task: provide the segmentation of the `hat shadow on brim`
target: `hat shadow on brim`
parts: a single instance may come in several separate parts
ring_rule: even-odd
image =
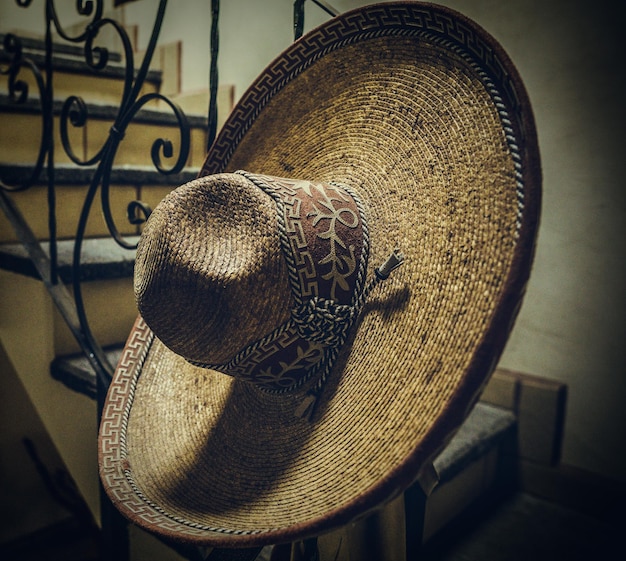
[[[198,450],[198,454],[186,470],[184,476],[176,479],[169,488],[162,490],[164,496],[190,511],[195,510],[203,516],[210,512],[217,514],[239,509],[247,504],[262,502],[265,495],[271,495],[272,490],[278,485],[286,471],[293,468],[302,455],[302,450],[316,428],[316,423],[322,418],[338,387],[361,323],[370,311],[378,310],[386,320],[405,309],[410,296],[410,288],[405,286],[394,291],[383,299],[372,297],[366,304],[362,313],[324,386],[322,394],[317,401],[314,414],[310,420],[302,419],[289,420],[307,388],[295,395],[276,396],[260,391],[247,381],[233,380],[218,420]],[[282,445],[280,458],[263,453],[263,443],[275,443],[278,437],[276,428],[289,421],[299,423],[297,439],[292,439],[289,445]],[[205,474],[222,474],[232,478],[230,486],[220,485],[213,487]],[[255,413],[257,407],[263,407],[263,423]],[[254,477],[246,478],[240,475],[251,470]],[[195,509],[191,500],[191,495],[196,497]],[[245,404],[254,405],[246,410]],[[234,471],[239,477],[234,480]],[[241,467],[233,471],[233,466]]]

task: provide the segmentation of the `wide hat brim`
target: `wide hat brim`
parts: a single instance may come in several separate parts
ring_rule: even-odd
[[[208,154],[201,175],[244,169],[254,173],[344,183],[356,190],[367,208],[370,242],[368,277],[396,246],[405,254],[405,263],[371,295],[324,388],[315,417],[310,421],[295,416],[299,395],[273,395],[212,370],[195,367],[163,345],[139,317],[112,380],[103,412],[99,438],[100,473],[105,490],[119,510],[138,525],[168,538],[223,547],[240,547],[289,541],[324,532],[353,520],[403,492],[452,436],[470,410],[502,352],[523,295],[531,265],[540,205],[540,170],[535,128],[526,92],[510,60],[493,38],[462,15],[436,5],[408,2],[368,6],[334,18],[294,43],[265,70],[240,100]]]

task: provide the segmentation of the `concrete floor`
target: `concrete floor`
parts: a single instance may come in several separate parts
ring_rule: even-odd
[[[591,561],[623,558],[623,554],[619,554],[617,538],[625,528],[626,516],[608,521],[599,519],[522,493],[517,493],[504,500],[473,507],[425,544],[415,561]],[[59,533],[22,544],[22,548],[5,550],[0,546],[0,559],[14,561],[33,561],[40,558],[49,561],[95,561],[98,557],[94,542],[77,526],[69,526],[66,535]]]
[[[420,555],[420,561],[575,561],[582,560],[591,561],[616,558],[617,546],[617,537],[624,529],[623,521],[603,521],[520,492],[501,503],[478,512],[469,512],[425,545]]]

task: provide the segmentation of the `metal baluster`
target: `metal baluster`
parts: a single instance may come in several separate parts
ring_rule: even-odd
[[[219,34],[219,14],[220,4],[219,0],[212,0],[211,5],[211,22],[210,63],[210,76],[209,80],[210,94],[210,98],[208,114],[207,151],[211,146],[216,137],[217,129],[218,113],[217,108],[218,86],[219,85],[218,74]]]
[[[293,9],[294,19],[294,40],[298,39],[302,36],[304,27],[304,9],[306,0],[295,0]],[[333,7],[324,0],[312,0],[315,4],[321,8],[327,13],[333,17],[339,15],[340,12]]]

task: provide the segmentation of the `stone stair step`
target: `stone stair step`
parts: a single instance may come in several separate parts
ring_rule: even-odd
[[[91,238],[83,240],[80,274],[81,282],[132,277],[135,257],[135,251],[122,248],[111,238]],[[0,243],[0,268],[29,277],[38,279],[39,275],[31,261],[26,250],[21,243]],[[58,257],[58,271],[60,280],[67,284],[72,282],[72,265],[74,246],[74,240],[60,240],[57,245]],[[49,256],[49,242],[43,241],[41,245],[45,253]],[[139,236],[130,236],[125,239],[130,243],[136,243]]]
[[[514,466],[517,429],[517,418],[512,411],[479,401],[472,410],[452,439],[434,460],[433,465],[439,477],[439,482],[427,500],[424,517],[422,540],[427,541],[463,512],[479,501],[497,499],[513,491],[517,484]]]
[[[185,168],[177,174],[165,175],[160,173],[153,166],[121,166],[112,169],[109,196],[112,215],[121,234],[125,236],[137,235],[140,230],[138,226],[127,222],[127,206],[131,201],[141,200],[153,209],[162,198],[174,188],[197,177],[200,168]],[[78,167],[72,164],[59,164],[55,170],[57,230],[57,237],[62,240],[75,237],[79,218],[95,168]],[[27,221],[35,236],[42,241],[49,238],[47,210],[47,173],[45,168],[35,184],[27,190],[9,194]],[[109,237],[109,232],[100,210],[99,192],[91,210],[85,237]],[[33,167],[25,165],[0,165],[0,177],[9,184],[19,184],[27,179]],[[17,241],[15,234],[4,217],[0,214],[0,242],[10,242]]]
[[[84,60],[84,47],[66,43],[58,42],[53,40],[53,51],[58,55],[82,59]],[[26,37],[18,35],[22,45],[23,53],[36,54],[41,54],[45,53],[45,42],[42,38],[34,37]],[[109,61],[113,63],[120,63],[122,60],[122,55],[114,51],[109,51]],[[5,33],[0,33],[0,43],[3,43],[7,34]],[[3,52],[1,56],[6,56]]]
[[[87,358],[81,353],[77,353],[69,355],[55,358],[51,364],[50,369],[50,373],[53,378],[61,382],[67,387],[92,399],[96,399],[97,395],[96,382],[96,376]],[[105,354],[111,365],[117,365],[123,350],[123,344],[108,347],[104,349]]]
[[[111,238],[92,238],[83,240],[80,274],[82,299],[89,328],[97,342],[104,346],[119,345],[125,341],[137,315],[132,283],[135,251],[122,248]],[[0,243],[0,270],[6,275],[10,275],[11,283],[26,287],[39,282],[40,278],[24,247],[18,243]],[[81,351],[79,344],[59,312],[53,307],[50,322],[52,343],[54,356],[77,353]],[[71,295],[73,291],[71,285],[74,244],[73,240],[61,240],[58,244],[59,280],[66,285]],[[43,241],[41,245],[44,253],[49,255],[49,244]],[[135,243],[139,237],[131,236],[125,239],[130,243]]]
[[[121,55],[114,56],[110,53],[107,65],[102,70],[95,70],[88,65],[84,58],[84,51],[78,56],[69,56],[64,52],[53,49],[52,65],[56,72],[61,72],[71,74],[86,74],[104,78],[125,79],[125,69],[123,64],[120,64],[121,60]],[[31,60],[42,70],[45,66],[45,54],[36,52],[29,52],[24,49],[22,55]],[[162,76],[162,71],[158,70],[148,70],[146,77],[146,82],[156,85],[160,84]],[[0,61],[5,63],[12,59],[8,54],[3,51],[0,54]]]
[[[94,70],[86,63],[83,48],[54,42],[53,47],[52,63],[55,73],[54,85],[56,95],[61,94],[66,97],[77,93],[103,101],[118,102],[121,92],[126,73],[124,60],[120,53],[109,50],[108,61],[106,66],[100,70]],[[31,60],[43,73],[45,66],[45,48],[42,41],[38,39],[20,37],[23,48],[23,56]],[[142,92],[159,92],[162,81],[162,71],[152,69],[147,72]],[[18,77],[28,83],[30,91],[36,91],[36,82],[31,71],[23,70]],[[2,48],[0,52],[0,63],[7,64],[13,57]],[[7,76],[0,76],[0,89],[7,91]],[[0,34],[0,45],[3,45],[4,36]],[[142,63],[140,59],[135,61],[136,66]]]
[[[179,152],[181,131],[173,111],[154,100],[137,113],[127,128],[116,155],[116,165],[137,165],[152,166],[151,151],[153,142],[159,138],[171,139],[174,147],[174,158],[165,162],[164,166],[173,165]],[[23,103],[16,104],[5,94],[0,94],[0,116],[4,126],[0,130],[0,144],[4,147],[0,159],[4,164],[32,162],[36,160],[40,144],[42,123],[40,100],[31,97]],[[119,98],[113,103],[96,103],[86,101],[87,119],[83,127],[68,126],[68,134],[72,151],[83,161],[95,156],[107,139],[118,110]],[[189,127],[190,146],[186,166],[201,166],[207,150],[207,116],[186,114]],[[60,165],[71,163],[70,157],[66,153],[61,141],[60,130],[61,111],[65,98],[53,101],[55,160]],[[225,99],[220,115],[223,120],[230,109]]]
[[[511,411],[481,402],[478,402],[458,431],[439,455],[434,462],[434,467],[439,477],[439,485],[452,480],[462,469],[483,455],[515,427],[516,417]]]
[[[174,174],[163,174],[159,172],[152,166],[117,166],[110,170],[110,185],[149,185],[172,186],[180,185],[197,177],[200,168],[185,167],[181,172]],[[72,164],[60,164],[55,167],[55,183],[61,185],[75,185],[80,186],[89,184],[96,168],[92,167],[79,167]],[[0,176],[7,181],[14,182],[24,181],[30,174],[33,166],[22,164],[10,164],[0,163]],[[43,186],[47,185],[48,175],[44,166],[35,184]]]
[[[93,70],[85,61],[84,48],[64,43],[54,43],[52,60],[55,73],[54,86],[55,106],[59,106],[70,95],[79,95],[86,102],[119,106],[125,74],[125,61],[121,54],[110,48],[106,67],[101,70]],[[206,128],[209,94],[208,86],[205,90],[190,92],[180,90],[180,42],[169,44],[157,45],[140,94],[159,92],[182,107],[190,121],[191,127],[202,126]],[[21,37],[24,56],[32,60],[43,74],[45,66],[45,49],[43,40]],[[218,90],[218,128],[222,124],[234,105],[234,85],[220,84]],[[18,77],[29,85],[30,106],[25,103],[26,111],[39,106],[36,81],[29,70],[24,69]],[[171,117],[171,110],[162,100],[154,100],[149,103],[155,109]],[[8,64],[12,57],[1,48],[5,35],[0,34],[0,64]],[[0,75],[0,91],[8,92],[8,77]],[[144,53],[134,52],[134,63],[137,68],[142,63]]]
[[[138,111],[134,118],[132,123],[146,123],[161,126],[178,126],[178,122],[171,110],[158,106],[154,108],[142,109]],[[27,114],[41,114],[41,105],[39,100],[31,96],[22,103],[16,103],[6,94],[0,92],[0,112],[7,112]],[[93,102],[85,100],[89,116],[94,119],[111,121],[116,117],[119,106],[112,103],[100,102]],[[191,128],[206,128],[209,119],[201,114],[194,113],[186,115]],[[55,115],[59,115],[66,98],[58,97],[53,102],[53,111]]]

